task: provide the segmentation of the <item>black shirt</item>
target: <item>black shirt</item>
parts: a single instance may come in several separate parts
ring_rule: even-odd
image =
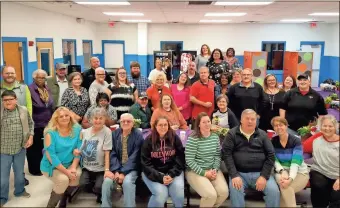
[[[264,92],[263,100],[263,104],[261,113],[260,118],[259,128],[265,131],[266,131],[269,129],[273,129],[273,127],[271,125],[271,119],[276,116],[279,116],[279,110],[281,107],[283,102],[283,98],[285,94],[285,92],[284,91],[280,91],[274,95],[268,94]]]
[[[87,70],[82,73],[83,74],[83,78],[82,87],[87,88],[85,89],[89,90],[89,88],[92,83],[95,79],[95,69],[91,69],[93,68]],[[112,83],[112,79],[109,74],[105,71],[106,77],[105,76],[105,80],[108,84]]]
[[[286,110],[285,117],[287,119],[289,126],[292,130],[297,131],[300,127],[307,126],[311,122],[318,118],[319,115],[324,115],[328,114],[327,109],[326,111],[324,100],[322,96],[314,90],[311,87],[306,95],[302,95],[298,88],[294,88],[287,92],[286,92],[283,100],[282,109]]]

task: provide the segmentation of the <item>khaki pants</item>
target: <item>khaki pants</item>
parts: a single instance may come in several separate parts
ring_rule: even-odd
[[[306,186],[309,180],[309,176],[308,174],[304,174],[298,173],[294,180],[291,183],[288,187],[284,189],[279,186],[281,194],[280,207],[296,207],[296,202],[295,193],[296,193],[304,189]],[[280,174],[276,174],[275,177],[276,180],[279,185],[279,182]]]
[[[227,184],[222,172],[218,171],[216,179],[214,181],[210,181],[207,177],[201,176],[192,171],[187,171],[186,174],[186,178],[190,186],[201,196],[200,207],[218,207],[227,199],[229,192]]]
[[[58,194],[63,194],[69,186],[78,186],[79,184],[80,177],[82,172],[80,167],[78,165],[77,170],[77,175],[76,180],[70,181],[68,177],[63,173],[57,169],[54,169],[52,175],[52,177],[49,177],[48,174],[47,172],[42,172],[44,176],[48,177],[50,179],[51,179],[54,184],[53,187],[53,191]]]

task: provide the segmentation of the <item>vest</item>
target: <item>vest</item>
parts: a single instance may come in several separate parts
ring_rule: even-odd
[[[16,94],[18,102],[18,105],[25,106],[27,106],[26,97],[26,85],[24,84],[20,84],[20,83],[16,81],[13,87],[13,89],[7,88],[2,84],[0,90],[0,94],[1,94],[6,90],[13,90]]]

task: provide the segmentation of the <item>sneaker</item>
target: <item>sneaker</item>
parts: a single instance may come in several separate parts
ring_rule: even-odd
[[[27,192],[26,191],[26,190],[22,193],[23,194],[18,197],[30,198],[31,195]]]
[[[29,185],[29,181],[25,178],[25,186]]]

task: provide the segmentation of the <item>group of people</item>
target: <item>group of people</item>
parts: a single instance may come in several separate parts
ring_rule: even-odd
[[[201,197],[200,207],[219,207],[230,196],[232,207],[245,207],[244,194],[246,188],[253,188],[264,193],[267,207],[296,206],[295,193],[303,189],[310,179],[313,207],[340,206],[339,179],[339,138],[337,134],[338,124],[334,117],[327,115],[322,97],[310,87],[310,77],[304,73],[297,77],[297,85],[294,76],[285,77],[282,89],[278,85],[276,77],[270,74],[266,76],[263,86],[253,82],[251,68],[242,69],[236,58],[234,49],[229,48],[224,58],[220,49],[216,49],[211,53],[208,45],[202,45],[200,54],[196,60],[190,63],[187,71],[182,73],[174,80],[167,74],[169,65],[163,69],[160,61],[156,59],[156,69],[152,70],[148,78],[141,75],[139,62],[130,63],[130,75],[123,67],[118,69],[113,80],[100,65],[99,59],[95,57],[90,59],[91,68],[82,73],[74,72],[67,76],[66,65],[56,64],[56,76],[48,77],[46,71],[39,69],[33,72],[33,83],[28,86],[17,81],[13,66],[6,66],[2,69],[1,104],[1,206],[8,201],[10,167],[14,166],[15,196],[31,197],[25,188],[24,162],[27,155],[29,174],[36,176],[46,175],[54,183],[47,207],[65,207],[69,195],[79,189],[96,194],[103,207],[112,207],[112,197],[120,188],[124,191],[124,207],[135,207],[136,180],[140,176],[152,194],[148,204],[149,207],[162,207],[170,195],[175,207],[184,207],[184,178]],[[310,172],[303,160],[303,144],[298,137],[288,132],[288,128],[294,131],[319,118],[321,136],[313,142],[314,163]],[[186,140],[180,139],[176,132],[189,129],[191,124],[194,133]],[[138,128],[150,129],[151,133],[146,139]],[[278,135],[270,140],[266,131],[274,129]],[[229,129],[228,135],[222,137],[217,134],[221,128]],[[111,131],[110,127],[120,123],[120,128]]]

